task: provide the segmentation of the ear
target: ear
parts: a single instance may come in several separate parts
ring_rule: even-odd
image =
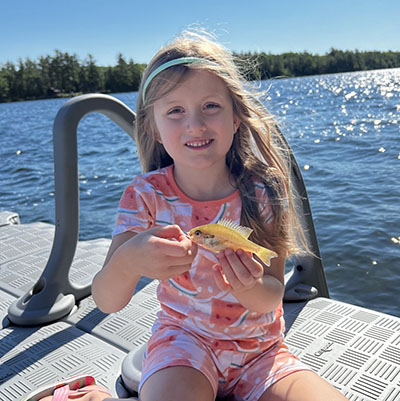
[[[156,125],[154,121],[150,121],[152,120],[150,118],[146,118],[144,122],[144,129],[145,131],[153,140],[162,144],[162,142]]]
[[[159,134],[157,130],[156,129],[153,133],[153,137],[155,141],[161,144],[162,144],[162,141]]]
[[[233,119],[234,133],[236,133],[239,127],[241,122],[237,115],[235,114],[234,113]]]

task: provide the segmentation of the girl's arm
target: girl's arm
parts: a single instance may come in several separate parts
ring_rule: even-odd
[[[93,297],[97,305],[103,312],[108,313],[119,311],[129,303],[140,276],[163,280],[181,274],[190,269],[197,250],[196,246],[188,239],[179,226],[172,226],[157,226],[140,233],[126,232],[116,235],[113,239],[102,270],[96,274],[93,281],[92,290]]]
[[[267,313],[272,311],[281,303],[284,292],[284,273],[285,257],[281,255],[271,260],[271,267],[264,267],[249,254],[239,249],[236,253],[232,250],[228,249],[216,255],[219,261],[219,265],[214,266],[214,275],[217,283],[220,289],[231,292],[235,297],[243,306],[251,311],[262,313]]]
[[[92,295],[96,304],[102,312],[109,313],[114,312],[123,308],[129,301],[133,293],[140,276],[130,275],[127,280],[122,278],[127,274],[124,268],[126,264],[120,260],[121,251],[116,252],[124,243],[135,237],[136,234],[132,232],[124,232],[113,237],[111,244],[102,269],[94,277],[92,285]],[[120,295],[117,298],[116,294]]]

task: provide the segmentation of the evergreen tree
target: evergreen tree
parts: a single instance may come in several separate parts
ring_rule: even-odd
[[[131,90],[132,84],[132,75],[128,64],[120,52],[117,57],[117,65],[113,69],[113,73],[115,85],[114,90],[117,92],[125,92]]]
[[[39,70],[34,62],[28,58],[24,63],[24,92],[20,98],[26,98],[31,99],[40,98],[44,96],[44,89]]]
[[[80,90],[85,93],[89,93],[100,92],[104,91],[104,79],[102,71],[96,65],[93,57],[90,53],[81,68],[80,66],[79,78],[80,86]]]
[[[3,75],[5,80],[6,80],[8,88],[8,99],[13,100],[14,100],[18,99],[17,86],[17,72],[15,67],[13,63],[7,62],[3,68]]]
[[[130,73],[130,80],[131,78],[130,85],[130,90],[133,91],[138,91],[140,83],[142,73],[145,67],[142,65],[134,63],[133,59],[130,59],[129,62],[128,66]]]
[[[9,99],[9,90],[8,81],[4,72],[2,68],[0,71],[0,102],[3,102]]]
[[[48,95],[51,87],[51,76],[50,72],[51,66],[51,60],[50,56],[46,56],[46,57],[41,56],[37,65],[40,77],[40,80],[42,84],[42,96],[45,97]]]

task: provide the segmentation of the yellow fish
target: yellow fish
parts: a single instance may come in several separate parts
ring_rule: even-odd
[[[223,250],[230,248],[235,251],[241,249],[255,254],[268,266],[270,266],[270,259],[279,256],[273,251],[258,245],[248,239],[253,230],[247,227],[241,226],[227,219],[221,219],[218,223],[214,224],[201,225],[190,230],[188,234],[193,241],[207,249],[218,253]]]

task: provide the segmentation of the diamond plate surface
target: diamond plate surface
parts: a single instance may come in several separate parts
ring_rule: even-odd
[[[120,311],[112,314],[106,314],[100,311],[96,306],[92,297],[89,297],[82,301],[77,311],[69,316],[65,320],[82,330],[92,334],[128,352],[147,342],[151,334],[151,328],[156,317],[156,313],[161,309],[155,295],[158,282],[152,281],[140,291],[135,294],[127,306]]]
[[[54,227],[44,223],[37,223],[25,225],[9,225],[0,228],[0,289],[17,297],[24,295],[36,282],[45,267],[49,257],[53,241],[54,231]],[[108,250],[109,245],[111,241],[108,239],[99,239],[95,240],[78,242],[74,258],[70,272],[70,279],[73,284],[82,285],[90,285],[96,272],[100,270]]]
[[[54,232],[54,226],[49,224],[39,222],[41,223],[35,223],[23,225],[6,225],[1,227],[0,232],[0,266],[4,263],[8,262],[39,250],[47,249],[50,251],[53,242]]]
[[[400,381],[400,319],[374,311],[328,299],[316,299],[301,305],[285,304],[285,316],[289,327],[286,334],[286,341],[291,351],[301,360],[337,388],[351,400],[364,401],[391,400],[398,400]]]
[[[0,400],[5,401],[16,401],[28,393],[46,384],[50,383],[79,374],[93,375],[96,379],[97,383],[103,385],[112,391],[116,395],[115,389],[116,381],[119,375],[122,361],[126,355],[123,351],[63,322],[59,322],[48,326],[39,328],[17,328],[13,327],[0,330]]]
[[[130,376],[129,362],[124,364],[124,377],[134,383],[140,375],[140,363],[132,355],[143,352],[143,345],[149,340],[152,325],[159,307],[155,294],[157,282],[141,281],[142,289],[134,295],[130,303],[120,312],[108,315],[99,311],[91,297],[82,300],[75,310],[63,321],[39,328],[18,328],[10,326],[6,316],[9,305],[19,296],[25,293],[36,281],[46,264],[53,240],[54,227],[44,222],[26,225],[8,224],[0,226],[0,317],[2,321],[0,333],[0,400],[15,401],[39,386],[81,373],[94,375],[99,383],[113,390],[120,372],[122,361],[135,361],[135,375]],[[351,401],[400,401],[400,319],[395,317],[325,298],[318,298],[307,303],[285,304],[286,340],[289,347],[302,361],[340,390]],[[71,281],[80,285],[90,284],[93,276],[101,267],[110,242],[104,239],[79,243],[70,274]],[[125,358],[130,350],[130,358]]]

